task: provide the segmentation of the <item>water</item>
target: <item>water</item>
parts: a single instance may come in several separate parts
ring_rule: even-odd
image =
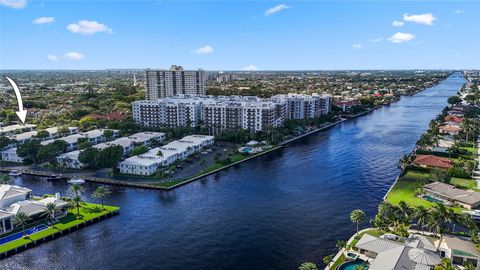
[[[107,203],[122,207],[120,215],[82,229],[63,237],[20,253],[0,262],[0,269],[254,269],[296,269],[301,262],[312,261],[320,265],[324,256],[334,253],[336,240],[347,239],[355,232],[355,225],[350,222],[348,213],[359,207],[367,213],[367,221],[375,214],[378,205],[398,174],[397,162],[402,155],[411,151],[420,134],[427,129],[429,121],[437,115],[446,104],[447,98],[455,94],[465,81],[457,75],[415,96],[403,97],[401,101],[354,120],[348,121],[331,129],[305,138],[289,145],[283,149],[239,165],[170,192],[115,187]],[[27,177],[17,179],[15,183],[25,185],[38,194],[59,192],[63,194],[67,188],[66,182],[49,182]],[[90,193],[96,185],[87,184],[87,189]]]
[[[19,232],[2,238],[0,240],[0,244],[4,244],[15,240],[20,238],[24,236],[24,232]],[[42,224],[43,225],[36,226],[32,228],[25,230],[25,234],[28,235],[39,232],[48,228],[47,226]]]

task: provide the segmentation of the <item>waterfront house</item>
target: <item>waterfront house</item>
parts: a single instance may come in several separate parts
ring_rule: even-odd
[[[458,126],[450,124],[446,124],[448,125],[439,126],[439,132],[442,134],[456,135],[457,134],[461,131],[461,128]]]
[[[0,184],[0,208],[4,208],[16,202],[28,199],[30,197],[31,191],[30,189],[18,186],[10,185],[6,185],[2,184],[1,186]]]
[[[423,186],[423,189],[426,193],[428,195],[440,198],[451,202],[456,203],[467,209],[474,209],[480,205],[480,193],[472,191],[460,189],[448,184],[443,183],[439,182],[435,182],[433,183],[427,184]]]
[[[369,258],[370,264],[369,269],[374,270],[380,270],[391,269],[395,270],[408,269],[424,269],[426,270],[433,269],[435,265],[440,263],[441,259],[439,255],[435,253],[432,249],[436,249],[427,238],[417,238],[413,236],[403,243],[391,240],[375,237],[368,234],[364,234],[353,248]]]
[[[447,158],[434,156],[432,155],[416,155],[415,159],[413,162],[415,165],[428,168],[436,168],[447,169],[453,166],[454,162],[451,160]]]
[[[450,235],[444,235],[434,243],[438,248],[438,252],[440,255],[442,257],[451,259],[454,265],[464,265],[468,262],[473,264],[473,266],[478,267],[480,266],[480,253],[475,245],[467,238],[458,236]]]
[[[14,215],[11,213],[7,211],[0,209],[0,234],[6,233],[6,232],[10,231],[13,227],[13,219]]]
[[[456,125],[460,124],[463,120],[463,118],[452,115],[448,115],[444,117],[444,122],[448,124],[456,124]]]

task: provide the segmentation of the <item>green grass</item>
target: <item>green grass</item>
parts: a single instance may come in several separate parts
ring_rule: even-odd
[[[337,267],[346,261],[346,257],[342,254],[335,262],[330,268],[331,269],[335,270]]]
[[[454,185],[463,189],[467,189],[478,190],[477,183],[475,180],[467,179],[452,177],[450,183],[452,185]]]
[[[51,235],[60,231],[69,229],[85,222],[104,215],[111,212],[119,210],[119,207],[109,206],[104,206],[105,209],[100,212],[95,211],[102,206],[98,204],[86,203],[82,203],[80,210],[81,217],[79,218],[76,217],[77,210],[75,208],[68,211],[67,216],[60,218],[58,224],[57,222],[54,226],[31,235],[26,239],[22,238],[0,245],[0,253],[2,253],[16,248]],[[36,223],[26,227],[27,228],[32,227],[35,225],[39,225],[39,223]]]
[[[207,167],[201,171],[189,177],[166,181],[156,184],[161,187],[168,188],[177,185],[181,183],[190,181],[190,180],[199,176],[202,175],[209,173],[213,171],[222,169],[231,165],[238,162],[261,155],[274,150],[278,148],[277,146],[273,146],[273,147],[267,149],[259,153],[257,153],[253,155],[243,155],[239,153],[235,154],[231,156],[230,157],[231,162],[227,164],[224,164],[216,162]]]

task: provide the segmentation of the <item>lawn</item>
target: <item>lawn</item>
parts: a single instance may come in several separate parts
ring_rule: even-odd
[[[467,179],[452,177],[450,183],[452,185],[454,185],[463,189],[479,190],[478,189],[477,183],[475,180]]]
[[[0,253],[8,251],[43,238],[51,235],[60,231],[65,230],[85,222],[104,215],[111,212],[119,210],[119,207],[109,206],[104,205],[104,210],[101,210],[101,205],[97,204],[87,203],[82,203],[81,205],[80,212],[81,218],[77,219],[75,215],[77,212],[75,208],[68,211],[67,216],[60,218],[58,224],[57,222],[54,226],[31,235],[26,239],[22,238],[0,245]],[[39,225],[39,222],[27,227],[32,227],[35,225]]]
[[[162,182],[157,184],[158,186],[168,188],[184,182],[187,182],[194,178],[214,171],[219,170],[232,165],[232,164],[264,154],[272,151],[278,148],[276,145],[261,152],[252,155],[243,155],[239,153],[233,154],[235,155],[230,156],[230,163],[226,164],[216,162],[207,167],[201,171],[189,177],[185,178],[171,180]]]
[[[411,207],[417,206],[421,205],[426,207],[430,207],[434,204],[432,203],[414,196],[416,188],[422,188],[422,183],[417,182],[413,181],[407,181],[401,178],[400,178],[388,194],[385,200],[396,205],[401,201],[403,201]]]

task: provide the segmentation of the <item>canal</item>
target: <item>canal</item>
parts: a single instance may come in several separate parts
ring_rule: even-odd
[[[336,240],[347,240],[355,230],[355,225],[350,222],[349,213],[358,207],[367,213],[367,222],[362,226],[368,226],[368,221],[376,212],[378,205],[398,174],[397,162],[402,155],[411,151],[420,134],[427,129],[429,121],[437,115],[447,103],[447,98],[455,94],[465,82],[460,74],[455,74],[441,83],[414,96],[404,97],[398,102],[382,108],[368,115],[345,122],[335,127],[290,144],[280,150],[231,168],[169,192],[164,192],[112,186],[112,195],[105,203],[122,207],[119,215],[0,261],[0,269],[247,269],[296,269],[302,261],[312,261],[321,266],[323,257],[334,253]],[[49,182],[31,177],[15,179],[16,184],[28,186],[37,194],[59,192],[65,195],[68,185],[64,182]],[[95,185],[87,184],[87,201]]]

